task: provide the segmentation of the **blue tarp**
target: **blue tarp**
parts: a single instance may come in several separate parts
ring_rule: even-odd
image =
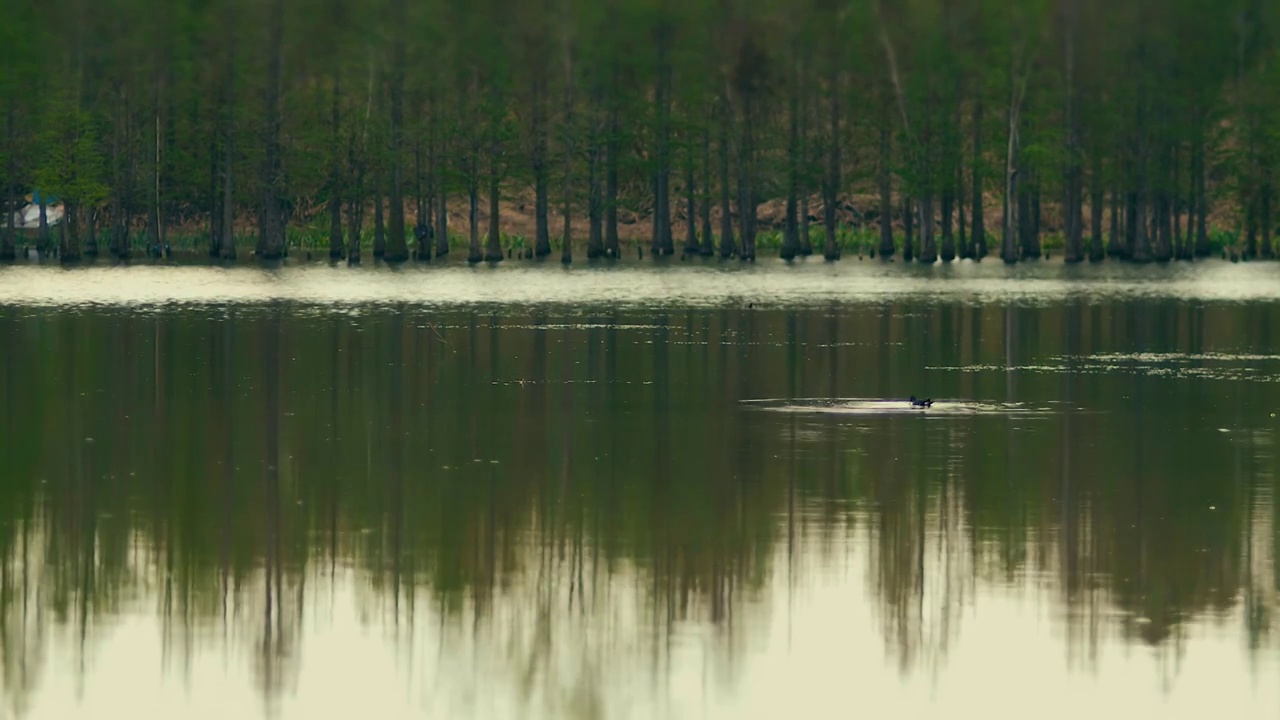
[[[50,205],[60,202],[60,198],[50,195],[43,198],[43,204]],[[42,194],[39,190],[35,190],[32,195],[33,198],[32,203],[39,205],[42,201]]]

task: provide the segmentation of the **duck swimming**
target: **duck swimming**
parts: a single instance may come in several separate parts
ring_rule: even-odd
[[[927,399],[919,400],[914,395],[909,398],[909,400],[913,407],[920,408],[926,408],[931,407],[933,403],[933,399]]]

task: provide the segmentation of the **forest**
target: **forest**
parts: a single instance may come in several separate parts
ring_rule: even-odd
[[[616,258],[626,253],[755,259],[758,253],[835,258],[854,252],[928,263],[994,255],[1010,263],[1056,251],[1068,262],[1112,257],[1135,262],[1185,260],[1221,252],[1244,259],[1273,257],[1275,166],[1280,149],[1280,3],[1256,0],[334,0],[52,0],[11,4],[0,27],[0,174],[7,220],[0,229],[0,259],[12,259],[24,241],[11,211],[36,196],[63,203],[64,220],[35,234],[36,246],[68,262],[108,253],[120,259],[181,244],[219,259],[281,257],[296,247],[356,263],[365,251],[391,264],[464,250],[472,263],[509,257]]]

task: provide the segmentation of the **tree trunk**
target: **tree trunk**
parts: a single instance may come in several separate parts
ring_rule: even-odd
[[[533,145],[532,160],[534,176],[535,204],[535,240],[534,253],[537,258],[545,257],[551,253],[549,229],[549,191],[548,187],[547,134],[546,91],[545,82],[541,77],[533,82],[533,110],[532,115]]]
[[[488,113],[486,132],[487,138],[487,196],[488,201],[487,224],[483,257],[486,262],[500,262],[504,257],[502,248],[500,199],[501,179],[502,171],[499,163],[502,156],[501,137],[501,128],[504,100],[495,83],[491,88],[487,96],[488,102],[486,109]],[[475,158],[475,169],[479,172],[479,158]]]
[[[711,124],[714,118],[709,116],[703,129],[702,138],[702,177],[700,214],[701,224],[701,239],[699,254],[703,257],[712,257],[715,251],[711,213],[712,200],[711,189],[712,165],[711,136]]]
[[[221,216],[218,223],[219,238],[218,243],[218,257],[224,260],[236,260],[236,197],[233,192],[234,165],[236,156],[234,145],[236,141],[232,118],[234,113],[228,100],[227,117],[224,121],[223,134],[223,197],[219,205]]]
[[[1020,236],[1021,221],[1025,216],[1021,211],[1024,205],[1022,201],[1026,196],[1020,189],[1018,160],[1019,148],[1018,120],[1015,106],[1012,100],[1007,115],[1008,117],[1005,174],[1005,183],[1001,257],[1005,263],[1015,263],[1019,258],[1018,240]],[[1013,83],[1012,69],[1009,82]]]
[[[443,180],[440,170],[440,147],[438,117],[442,111],[435,86],[431,84],[427,97],[427,106],[428,122],[427,128],[426,173],[425,187],[422,192],[424,199],[420,223],[425,222],[426,238],[419,241],[419,261],[430,261],[432,254],[437,248],[439,233],[437,215],[437,205]]]
[[[618,232],[618,204],[619,142],[618,138],[619,130],[617,91],[620,89],[616,62],[612,65],[610,90],[608,97],[606,150],[605,211],[605,238],[606,254],[613,259],[619,258],[621,253]]]
[[[1260,245],[1260,258],[1269,260],[1274,258],[1274,249],[1272,243],[1273,232],[1272,219],[1272,189],[1269,168],[1264,170],[1264,177],[1268,178],[1262,184],[1259,213],[1259,222],[1261,230]]]
[[[263,186],[262,231],[260,256],[264,259],[276,259],[283,256],[285,245],[285,222],[283,214],[283,195],[281,186],[281,104],[283,36],[284,26],[284,0],[270,0],[268,11],[268,59],[266,97],[266,133],[262,182]]]
[[[799,101],[798,97],[799,75],[798,68],[794,68],[789,82],[788,103],[787,190],[785,210],[784,235],[780,253],[781,259],[790,261],[798,254],[799,248],[798,207],[798,189],[800,168],[799,125]]]
[[[330,118],[331,124],[330,138],[332,155],[329,172],[329,189],[330,195],[328,203],[330,225],[329,242],[329,256],[331,260],[340,260],[346,257],[346,253],[343,240],[341,208],[343,195],[341,164],[338,151],[341,127],[340,98],[340,82],[336,65],[333,74],[333,88]]]
[[[742,244],[740,258],[745,261],[754,261],[756,256],[755,240],[757,214],[754,165],[754,109],[751,95],[747,93],[744,98],[742,130],[739,152],[738,182],[739,208]]]
[[[1083,235],[1083,189],[1082,170],[1078,159],[1071,162],[1071,166],[1068,171],[1066,195],[1064,206],[1064,222],[1065,238],[1064,261],[1068,263],[1078,263],[1085,258]]]
[[[691,150],[685,165],[685,197],[686,233],[683,256],[693,256],[698,254],[700,249],[697,233],[696,194],[695,163]]]
[[[341,260],[347,256],[347,250],[342,241],[342,195],[335,182],[333,195],[329,197],[329,260]]]
[[[592,111],[592,128],[588,156],[588,217],[589,227],[587,251],[588,260],[601,257],[605,254],[603,234],[603,203],[600,178],[600,162],[601,150],[596,125],[595,114],[598,103],[593,102]]]
[[[837,205],[841,180],[840,99],[838,65],[832,62],[832,69],[829,92],[829,118],[827,164],[823,185],[824,225],[825,238],[824,259],[830,261],[839,260],[840,250],[837,223]]]
[[[415,229],[416,247],[414,253],[415,260],[422,262],[430,262],[432,258],[435,232],[433,224],[434,210],[433,206],[435,194],[430,182],[428,182],[426,187],[422,189],[422,197],[419,202],[420,210],[418,214],[419,220]]]
[[[374,240],[372,252],[375,259],[380,259],[385,256],[387,243],[385,219],[385,205],[383,169],[380,162],[377,165],[377,170],[374,174]]]
[[[1155,211],[1156,241],[1153,258],[1159,262],[1168,262],[1173,258],[1172,233],[1172,207],[1171,196],[1168,189],[1169,171],[1169,150],[1161,148],[1158,169],[1158,175],[1159,185],[1156,191],[1156,206]]]
[[[94,258],[99,254],[96,233],[96,210],[90,206],[85,212],[86,224],[86,239],[84,252],[84,256],[88,258]]]
[[[38,206],[38,251],[42,260],[50,251],[52,242],[50,228],[48,221],[47,205],[45,191],[39,191]]]
[[[1064,220],[1065,237],[1064,260],[1068,263],[1077,263],[1084,259],[1082,243],[1082,204],[1083,200],[1082,171],[1080,156],[1080,135],[1075,82],[1075,69],[1076,65],[1075,42],[1078,20],[1078,1],[1068,0],[1065,6],[1064,19],[1065,49],[1067,152],[1065,185]]]
[[[783,240],[780,250],[780,257],[784,260],[789,261],[794,259],[799,252],[798,201],[797,195],[794,185],[789,183],[785,212]]]
[[[1196,145],[1194,152],[1193,181],[1193,202],[1195,206],[1195,230],[1194,253],[1195,257],[1207,257],[1211,252],[1207,227],[1207,220],[1208,208],[1205,176],[1206,172],[1204,132],[1202,127],[1197,130]]]
[[[403,36],[406,19],[406,0],[391,0],[391,11],[392,57],[390,71],[390,100],[391,104],[390,131],[390,191],[388,221],[390,225],[384,257],[385,262],[396,264],[408,260],[409,255],[405,232],[406,228],[404,205],[405,186],[404,177],[404,131],[405,53]]]
[[[720,166],[720,222],[721,228],[719,253],[722,259],[732,258],[738,254],[735,240],[731,210],[730,137],[733,119],[728,99],[722,97],[720,101],[718,149]]]
[[[435,205],[435,210],[437,214],[436,225],[436,244],[435,253],[436,257],[444,257],[449,253],[450,249],[448,222],[448,189],[441,174],[437,171],[436,175],[438,179],[436,187],[437,199]]]
[[[1113,187],[1110,198],[1110,231],[1106,251],[1108,257],[1120,258],[1125,256],[1124,248],[1125,244],[1122,234],[1120,190]]]
[[[236,63],[235,61],[236,35],[234,27],[234,9],[233,0],[227,0],[225,10],[228,14],[226,22],[227,69],[225,99],[225,110],[222,117],[223,144],[221,217],[218,224],[220,235],[218,242],[218,256],[225,260],[235,260],[237,256],[234,233],[234,187],[235,93]]]
[[[904,233],[903,258],[904,262],[912,262],[915,258],[914,240],[915,224],[915,204],[913,199],[909,196],[904,195],[901,213],[903,220]]]
[[[572,52],[566,37],[565,58],[565,88],[563,100],[563,163],[562,213],[563,221],[561,263],[568,266],[572,261],[572,172],[574,153],[574,72]]]
[[[126,114],[122,109],[126,104],[123,89],[116,89],[119,95],[114,110],[114,120],[112,124],[111,157],[112,176],[111,181],[112,192],[111,213],[111,236],[108,246],[111,253],[119,258],[122,247],[123,206],[124,189],[123,184],[123,157],[122,140]],[[228,105],[232,104],[228,98]]]
[[[1179,155],[1176,146],[1172,152],[1171,164],[1172,170],[1172,182],[1171,205],[1173,240],[1173,257],[1177,260],[1185,260],[1190,258],[1190,233],[1183,234],[1182,214],[1185,203],[1182,195],[1181,178],[1182,167],[1179,161]]]
[[[1170,200],[1167,194],[1162,191],[1157,195],[1156,236],[1156,246],[1153,255],[1153,259],[1159,262],[1169,262],[1173,257],[1172,234],[1172,210]]]
[[[807,193],[802,193],[800,197],[799,214],[799,220],[800,224],[799,231],[799,255],[806,257],[812,255],[811,228],[811,223],[809,207],[809,197]]]
[[[1132,252],[1129,259],[1136,263],[1145,263],[1151,260],[1150,236],[1148,230],[1148,212],[1151,205],[1149,184],[1145,164],[1146,154],[1140,140],[1137,164],[1137,190],[1133,193],[1132,206],[1132,217],[1130,221],[1132,242]],[[1142,127],[1140,116],[1138,127]]]
[[[80,250],[78,221],[80,209],[76,204],[68,200],[64,200],[64,214],[62,234],[62,243],[58,253],[62,263],[70,263],[78,261],[81,255]]]
[[[361,263],[362,247],[363,215],[365,204],[364,190],[365,162],[362,150],[358,150],[355,129],[353,128],[348,143],[349,163],[352,175],[351,196],[348,202],[348,220],[349,226],[347,256],[349,265]]]
[[[428,190],[424,187],[423,151],[421,137],[414,139],[414,173],[413,192],[415,207],[414,215],[415,221],[413,230],[414,242],[410,255],[415,261],[430,261],[430,210]]]
[[[1090,262],[1097,262],[1102,260],[1104,256],[1103,223],[1103,218],[1106,201],[1102,180],[1101,155],[1095,151],[1091,176],[1090,222],[1090,231],[1091,235],[1088,252],[1088,258]]]
[[[379,148],[379,134],[374,134],[372,143],[368,142],[368,135],[365,135],[362,145],[368,165],[373,201],[373,230],[372,255],[376,262],[385,256],[386,248],[386,175],[388,171],[386,160],[387,153],[384,148]],[[366,114],[366,134],[372,117],[373,122],[381,121],[384,111],[384,87],[382,83],[374,81],[374,71],[371,63],[369,96],[371,100],[369,107],[372,111]]]
[[[934,264],[938,258],[935,234],[935,222],[932,190],[927,188],[922,194],[918,207],[920,224],[921,242],[919,261],[924,264]]]
[[[221,239],[221,229],[220,188],[218,180],[219,174],[219,156],[217,144],[219,130],[216,126],[210,132],[208,149],[209,167],[208,190],[207,202],[210,210],[209,215],[209,235],[207,251],[210,258],[218,258]]]
[[[471,157],[468,161],[469,166],[468,179],[468,212],[469,234],[469,252],[467,262],[474,264],[482,261],[483,255],[481,248],[478,212],[479,194],[479,185],[477,162],[476,157],[478,153],[473,152]]]
[[[4,231],[0,238],[0,261],[12,261],[16,258],[15,245],[15,228],[14,208],[16,200],[13,190],[15,184],[16,172],[15,158],[16,150],[15,104],[11,103],[6,114],[6,136],[5,173],[3,191],[5,219],[4,224]]]
[[[983,207],[982,151],[981,144],[982,105],[980,96],[975,96],[972,113],[973,149],[971,180],[972,208],[971,213],[972,233],[970,239],[972,246],[972,256],[975,261],[980,261],[988,254]]]
[[[498,164],[499,151],[495,142],[495,147],[491,147],[489,155],[488,222],[487,240],[484,257],[485,261],[496,262],[503,260],[500,224],[500,182]]]
[[[162,235],[163,197],[161,188],[162,154],[162,142],[160,109],[161,105],[160,75],[156,74],[153,97],[155,108],[154,120],[152,124],[153,136],[153,158],[151,191],[152,195],[148,210],[148,253],[158,259],[162,254]]]
[[[656,32],[657,60],[657,81],[655,96],[657,124],[656,133],[656,164],[654,182],[655,199],[651,250],[654,255],[672,255],[674,250],[671,232],[670,201],[670,178],[671,156],[669,144],[671,101],[671,69],[668,57],[669,51],[669,30],[665,19],[660,19]]]
[[[571,160],[566,159],[562,195],[562,215],[563,221],[561,263],[566,266],[572,263],[572,207]]]
[[[797,145],[798,153],[797,165],[803,172],[798,179],[799,202],[798,207],[798,244],[797,253],[804,258],[813,254],[810,232],[811,228],[809,202],[811,189],[809,170],[814,159],[810,153],[809,131],[812,91],[809,82],[811,72],[807,50],[803,49],[801,58],[798,87],[799,109],[799,136]]]
[[[1246,238],[1243,259],[1247,261],[1257,257],[1258,212],[1259,198],[1257,191],[1251,189],[1247,195],[1248,199],[1245,210]]]
[[[124,164],[125,168],[124,187],[122,191],[121,235],[118,256],[120,260],[129,260],[132,256],[132,240],[134,197],[137,163],[134,147],[131,142],[125,149],[125,155]],[[125,125],[126,137],[132,137],[132,130],[131,113],[126,102],[126,114]]]
[[[878,251],[881,260],[887,260],[895,254],[895,246],[893,236],[893,215],[891,191],[890,160],[890,134],[888,113],[882,114],[880,126],[879,153],[877,172],[880,203],[880,239]]]
[[[955,191],[949,180],[948,185],[944,191],[941,200],[942,223],[941,228],[941,260],[947,263],[952,262],[956,256],[955,240],[953,234],[953,219]]]
[[[1022,258],[1038,259],[1041,255],[1040,236],[1040,208],[1038,171],[1030,174],[1034,182],[1028,183],[1020,183],[1019,206],[1020,233],[1022,240]]]
[[[111,218],[111,238],[109,244],[109,252],[118,259],[124,258],[128,240],[128,224],[125,218],[126,196],[125,178],[126,151],[123,146],[127,128],[128,103],[124,93],[128,91],[121,90],[121,96],[118,102],[112,137],[112,187]]]
[[[1131,188],[1126,193],[1126,197],[1124,214],[1125,226],[1124,256],[1127,260],[1136,256],[1138,243],[1137,238],[1144,225],[1141,217],[1138,192]]]

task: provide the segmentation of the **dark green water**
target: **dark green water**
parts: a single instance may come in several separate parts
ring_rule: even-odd
[[[1068,282],[1046,270],[1012,292],[981,277],[922,288],[919,272],[874,270],[874,295],[840,292],[841,277],[767,270],[713,276],[731,290],[684,298],[686,279],[657,272],[598,273],[676,290],[663,303],[616,286],[617,303],[569,306],[575,275],[549,276],[549,303],[429,302],[405,290],[376,305],[357,301],[373,273],[356,274],[350,304],[316,305],[316,269],[277,273],[184,269],[166,302],[155,270],[9,270],[0,275],[0,718],[469,717],[1276,717],[1280,712],[1277,443],[1280,432],[1280,286],[1273,266],[1251,266],[1225,291],[1232,267],[1211,265],[1186,275],[1182,293],[1153,290],[1139,276]],[[907,394],[931,394],[939,403],[926,413],[905,407]],[[395,288],[432,274],[388,275]]]

